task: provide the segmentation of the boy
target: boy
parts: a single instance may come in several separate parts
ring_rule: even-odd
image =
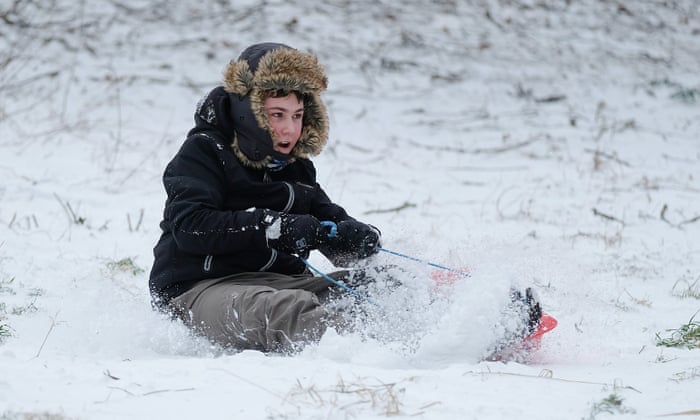
[[[317,182],[315,169],[308,157],[320,153],[328,138],[328,116],[320,94],[327,88],[327,77],[316,57],[282,44],[266,43],[251,46],[226,67],[223,86],[214,89],[197,107],[194,127],[179,151],[166,168],[163,179],[167,195],[160,239],[154,249],[155,259],[149,283],[155,305],[178,316],[189,326],[216,343],[232,348],[288,352],[321,338],[331,317],[320,301],[333,285],[325,279],[312,276],[303,261],[312,249],[318,249],[336,265],[346,265],[373,255],[379,244],[380,234],[378,230],[349,216],[342,207],[332,202]],[[337,225],[337,234],[331,239],[320,221],[331,221]],[[347,271],[330,274],[336,279],[349,279]]]

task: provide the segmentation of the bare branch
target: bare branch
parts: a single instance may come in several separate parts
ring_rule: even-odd
[[[690,219],[683,221],[678,224],[679,227],[683,225],[688,224],[694,223],[698,221],[700,221],[700,215],[698,215]]]
[[[364,212],[365,215],[372,214],[390,213],[397,212],[401,211],[408,208],[412,208],[416,207],[416,204],[408,202],[405,202],[401,205],[393,208],[385,209],[381,209],[371,210]]]
[[[412,145],[430,151],[440,151],[464,154],[496,154],[519,149],[530,145],[538,141],[540,138],[532,138],[513,144],[504,146],[489,148],[480,148],[468,149],[460,147],[440,146],[435,146],[412,141],[409,143]]]
[[[43,341],[34,358],[38,358],[40,355],[47,341],[49,336],[55,327],[58,323],[57,321],[58,311],[55,316],[51,318],[51,324],[45,336]]]
[[[602,157],[615,162],[619,164],[628,167],[632,167],[629,163],[619,158],[616,153],[606,153],[601,151],[597,149],[589,149],[587,148],[583,150],[588,153],[592,153],[597,160]]]
[[[595,208],[592,209],[594,215],[604,218],[604,219],[620,223],[624,226],[625,222],[615,217],[601,212]]]

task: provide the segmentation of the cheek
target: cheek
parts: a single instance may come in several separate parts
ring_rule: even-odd
[[[272,132],[276,132],[280,131],[280,125],[278,121],[277,121],[271,120],[273,121],[268,121]]]
[[[295,121],[295,126],[294,124],[296,134],[299,135],[301,134],[303,126],[302,121],[303,120],[297,120],[299,121]]]

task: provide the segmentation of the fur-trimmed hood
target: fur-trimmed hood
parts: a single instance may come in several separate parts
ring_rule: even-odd
[[[235,132],[232,147],[239,159],[248,167],[263,168],[276,161],[291,161],[295,158],[306,158],[320,153],[328,140],[328,118],[326,109],[320,95],[327,87],[327,79],[324,69],[318,62],[316,56],[299,51],[283,44],[265,43],[251,46],[245,50],[237,60],[232,60],[227,66],[224,72],[224,90],[230,94]],[[271,135],[272,131],[262,106],[269,91],[281,91],[289,92],[295,91],[301,93],[304,99],[304,111],[302,132],[299,140],[289,156],[274,151]]]

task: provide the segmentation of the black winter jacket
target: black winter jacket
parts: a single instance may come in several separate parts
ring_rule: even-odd
[[[150,276],[150,290],[155,303],[160,306],[189,289],[199,281],[242,272],[269,271],[287,274],[303,273],[307,267],[297,257],[279,252],[268,246],[265,230],[267,226],[264,218],[266,210],[313,215],[320,220],[340,221],[350,219],[344,209],[332,202],[317,182],[315,169],[310,159],[294,157],[279,161],[281,169],[269,166],[261,167],[244,163],[232,147],[232,139],[243,134],[246,129],[255,131],[257,127],[249,114],[250,105],[245,102],[245,98],[226,92],[222,86],[213,90],[199,106],[195,115],[195,125],[179,151],[167,166],[163,178],[167,199],[161,224],[162,234],[154,250],[155,261]]]

